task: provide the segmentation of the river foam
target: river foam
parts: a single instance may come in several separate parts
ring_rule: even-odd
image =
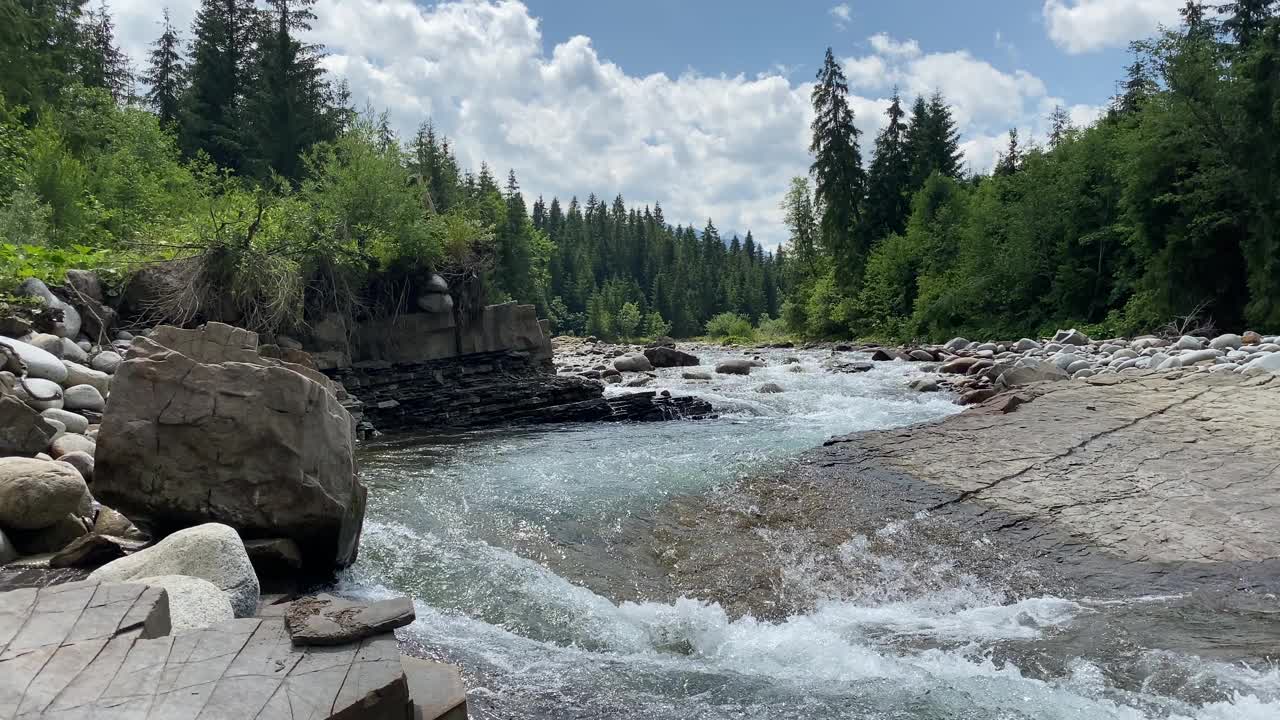
[[[1275,668],[1254,668],[1136,647],[1150,674],[1137,688],[1118,684],[1108,658],[1065,657],[1060,668],[1032,667],[1059,636],[1093,626],[1127,601],[1094,601],[1051,596],[1009,597],[1002,587],[956,572],[947,559],[966,548],[932,548],[920,555],[898,553],[927,514],[820,551],[832,562],[815,563],[800,538],[777,538],[777,548],[790,554],[780,590],[810,597],[813,610],[775,622],[732,616],[719,605],[690,598],[644,598],[644,588],[626,587],[629,558],[610,554],[619,534],[673,494],[709,490],[820,442],[828,435],[933,419],[954,411],[945,398],[916,396],[903,387],[918,372],[906,364],[884,364],[863,375],[832,375],[819,371],[820,355],[802,354],[803,374],[790,373],[775,354],[772,365],[752,375],[696,384],[663,370],[658,387],[707,396],[724,415],[713,422],[571,427],[527,432],[489,433],[373,447],[362,460],[372,492],[359,563],[345,577],[340,591],[369,598],[408,593],[417,600],[418,620],[401,633],[407,650],[460,663],[470,683],[473,718],[785,718],[1258,720],[1280,718],[1280,676]],[[780,395],[758,395],[755,386],[776,381],[788,390]],[[594,589],[555,570],[566,566],[581,569]]]

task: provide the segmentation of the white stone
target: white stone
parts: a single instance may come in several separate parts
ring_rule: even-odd
[[[63,407],[69,410],[86,410],[96,412],[102,412],[105,408],[105,400],[99,390],[91,385],[84,384],[72,386],[66,389],[63,396]]]
[[[63,408],[63,388],[52,380],[30,377],[23,380],[18,386],[22,398],[31,408],[41,411],[51,408]]]
[[[966,348],[971,342],[962,337],[956,337],[949,341],[944,346],[944,348],[954,352]]]
[[[1264,370],[1276,373],[1280,373],[1280,353],[1270,353],[1250,362],[1242,368],[1245,370]]]
[[[32,345],[51,354],[60,359],[63,357],[64,349],[63,338],[57,335],[42,333],[38,333],[31,336],[27,342]]]
[[[163,575],[136,579],[131,582],[164,588],[168,595],[171,630],[176,632],[203,628],[236,618],[228,595],[217,586],[205,579],[182,575]]]
[[[1222,351],[1213,349],[1204,349],[1187,353],[1183,355],[1179,356],[1182,367],[1186,367],[1209,360],[1215,360],[1223,355]]]
[[[95,454],[97,444],[93,440],[83,435],[68,432],[55,437],[50,446],[52,458],[59,459],[70,453],[77,452],[84,452],[91,456]]]
[[[1159,365],[1155,366],[1157,370],[1163,370],[1174,369],[1182,367],[1182,360],[1180,356],[1172,356],[1163,360]]]
[[[1223,334],[1215,338],[1210,342],[1209,347],[1216,350],[1238,349],[1243,345],[1243,341],[1240,335],[1234,334]]]
[[[50,526],[77,509],[87,487],[79,472],[70,464],[32,458],[10,457],[0,459],[0,526],[12,529],[33,530]]]
[[[1112,359],[1128,359],[1135,358],[1138,356],[1137,352],[1127,348],[1123,348],[1112,353]]]
[[[1196,338],[1184,335],[1172,346],[1176,349],[1185,350],[1197,350],[1203,347],[1203,343]]]
[[[1074,363],[1083,359],[1074,353],[1061,353],[1049,359],[1053,365],[1061,369],[1066,370]]]
[[[214,584],[229,596],[236,617],[251,617],[256,613],[259,597],[259,582],[238,533],[231,527],[216,523],[208,523],[176,532],[153,546],[103,566],[92,573],[88,579],[109,582],[129,582],[139,578],[166,575],[185,575],[202,578]]]
[[[61,359],[46,351],[27,343],[6,337],[0,336],[0,343],[11,348],[27,366],[27,377],[46,379],[61,384],[66,378],[66,369]]]
[[[69,304],[56,297],[41,280],[29,278],[18,287],[17,294],[41,298],[47,306],[61,309],[64,316],[63,320],[58,326],[60,336],[74,338],[79,334],[82,322],[79,313]]]

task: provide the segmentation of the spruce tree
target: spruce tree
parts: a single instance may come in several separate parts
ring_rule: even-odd
[[[886,113],[890,121],[876,138],[873,158],[868,171],[867,196],[861,229],[869,242],[873,243],[891,234],[903,232],[910,209],[910,199],[912,192],[912,164],[909,152],[901,99],[896,88]]]
[[[186,85],[186,69],[181,52],[181,41],[178,31],[172,23],[169,8],[163,10],[162,33],[152,45],[148,67],[143,76],[149,87],[146,96],[146,100],[158,117],[162,125],[167,128],[175,126],[179,118],[179,104]]]
[[[82,78],[85,86],[106,89],[118,103],[123,103],[131,97],[133,90],[133,75],[127,55],[116,45],[114,23],[105,0],[89,13],[86,25],[87,44]]]
[[[189,87],[182,101],[180,139],[183,150],[190,157],[202,152],[221,167],[236,170],[244,168],[247,162],[245,140],[243,107],[258,15],[251,0],[202,0],[193,28]]]
[[[929,149],[929,137],[930,117],[928,104],[924,96],[917,96],[913,103],[910,120],[904,132],[905,144],[911,167],[911,188],[913,192],[921,187],[932,171]]]
[[[497,252],[495,272],[498,287],[512,298],[522,302],[533,302],[535,298],[531,269],[532,251],[532,227],[514,171],[510,170],[508,179],[505,198],[506,214],[497,236]]]
[[[927,136],[930,170],[950,178],[957,179],[961,178],[963,155],[959,147],[960,135],[949,105],[940,91],[936,91],[929,99]]]
[[[253,144],[253,166],[258,175],[263,175],[272,170],[288,180],[299,181],[302,170],[300,155],[313,144],[336,137],[337,129],[329,91],[320,63],[321,55],[319,47],[301,42],[297,37],[310,29],[315,16],[312,10],[316,0],[268,0],[269,9],[264,15],[251,73],[252,81],[246,104],[246,118]]]
[[[1012,127],[1008,133],[1008,143],[1006,151],[1002,153],[993,171],[995,176],[1010,176],[1016,173],[1021,163],[1022,152],[1019,147],[1017,127]]]
[[[1054,149],[1060,146],[1068,137],[1073,130],[1069,114],[1061,105],[1056,105],[1049,117],[1050,125],[1050,131],[1048,141],[1050,149]]]
[[[810,150],[814,157],[811,172],[815,179],[815,195],[821,210],[820,235],[823,248],[832,256],[838,281],[845,289],[854,290],[860,282],[868,247],[857,239],[856,228],[859,218],[859,206],[865,193],[866,183],[858,142],[860,134],[854,123],[854,114],[848,103],[848,86],[843,72],[829,47],[811,96],[815,115],[812,125],[812,139]]]
[[[1261,34],[1268,21],[1276,16],[1278,0],[1234,0],[1219,6],[1219,12],[1223,14],[1222,29],[1242,48],[1250,47]]]

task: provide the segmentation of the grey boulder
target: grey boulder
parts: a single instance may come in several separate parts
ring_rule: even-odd
[[[87,489],[84,479],[72,466],[65,463],[29,458],[9,457],[0,459],[0,526],[15,530],[44,528],[53,525],[65,516],[76,512]]]
[[[97,389],[104,398],[109,392],[111,376],[107,373],[89,368],[82,364],[64,360],[67,371],[67,377],[64,382],[65,387],[71,387],[79,385],[88,385]]]
[[[239,535],[233,528],[214,522],[175,532],[155,545],[105,565],[92,573],[88,579],[104,582],[134,582],[142,578],[167,575],[185,575],[204,579],[212,583],[227,595],[236,617],[252,617],[256,612],[260,593],[259,582]]]
[[[95,370],[108,374],[114,374],[119,366],[123,361],[122,355],[110,349],[96,354],[90,361],[90,367]]]
[[[1209,348],[1219,350],[1230,350],[1239,349],[1243,344],[1243,340],[1241,336],[1236,334],[1223,334],[1213,339],[1209,344]]]
[[[95,386],[82,384],[69,387],[63,392],[63,408],[70,410],[84,410],[101,413],[106,408],[106,401],[101,392]]]
[[[35,278],[29,278],[18,287],[16,294],[39,298],[49,307],[63,310],[63,320],[58,324],[59,336],[74,338],[80,333],[82,323],[80,315],[76,309],[53,294],[45,283]]]
[[[15,394],[34,409],[41,411],[52,408],[60,410],[63,406],[63,388],[56,382],[45,379],[28,377],[20,379],[15,389]]]
[[[659,346],[647,348],[642,352],[654,368],[681,367],[700,366],[700,359],[690,354],[670,347]]]
[[[654,367],[649,359],[645,355],[639,354],[631,354],[616,358],[613,362],[614,368],[620,372],[645,372],[653,370]]]
[[[1028,359],[1021,364],[1008,369],[1001,373],[996,382],[997,386],[1002,389],[1021,386],[1037,382],[1058,381],[1067,380],[1070,376],[1061,368],[1053,364]]]
[[[199,330],[158,329],[156,335],[206,359],[202,361],[144,338],[136,338],[128,360],[118,369],[97,439],[94,494],[100,501],[126,514],[143,529],[158,535],[205,522],[225,523],[247,538],[289,537],[301,547],[308,567],[322,574],[355,561],[367,494],[356,478],[351,417],[330,390],[328,378],[312,370],[258,356],[256,334],[212,323]]]
[[[89,420],[82,415],[62,409],[52,408],[39,412],[45,418],[61,422],[67,432],[82,434],[88,430],[89,424]]]
[[[720,374],[749,375],[752,368],[756,366],[753,361],[746,359],[728,359],[717,364],[715,368],[715,372]]]
[[[783,388],[779,385],[775,383],[765,383],[756,389],[756,393],[767,394],[775,394],[784,392]]]
[[[91,456],[95,455],[96,443],[86,436],[67,432],[56,437],[50,447],[52,457],[59,459],[71,453],[82,452]]]
[[[60,383],[66,380],[67,372],[62,360],[54,355],[33,345],[6,337],[0,336],[0,343],[10,348],[26,366],[28,378],[42,378],[56,383]]]

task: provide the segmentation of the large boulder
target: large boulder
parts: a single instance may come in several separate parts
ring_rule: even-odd
[[[88,533],[86,522],[75,513],[64,515],[49,526],[33,530],[11,530],[11,538],[15,547],[24,555],[33,555],[58,552]]]
[[[192,356],[160,345],[147,338],[135,338],[128,359],[118,368],[97,440],[94,495],[156,536],[201,523],[220,522],[235,528],[247,539],[289,537],[303,549],[308,569],[323,573],[355,561],[365,504],[365,488],[356,480],[351,417],[329,389],[327,378],[312,369],[255,356],[256,338],[213,323],[199,330],[157,332],[156,336],[187,349]]]
[[[64,364],[67,370],[67,377],[63,384],[69,388],[79,385],[87,385],[93,387],[104,397],[109,393],[110,381],[110,375],[102,371],[95,370],[75,362],[64,360]]]
[[[700,366],[700,361],[697,357],[671,347],[663,346],[647,347],[643,352],[644,357],[648,359],[652,366],[658,368]]]
[[[229,597],[217,586],[205,579],[183,575],[162,575],[151,577],[137,578],[134,582],[164,589],[168,596],[171,632],[204,628],[236,618]]]
[[[620,372],[646,372],[654,369],[653,365],[646,355],[636,354],[631,354],[616,358],[613,362],[614,368]]]
[[[0,456],[15,455],[31,455],[45,449],[54,436],[55,428],[50,424],[36,411],[13,395],[0,395]]]
[[[749,375],[753,367],[756,367],[755,363],[749,359],[741,358],[735,358],[722,361],[716,365],[715,372],[720,374]]]
[[[1053,341],[1064,345],[1084,346],[1090,344],[1091,340],[1087,335],[1073,328],[1069,330],[1059,330],[1054,336]]]
[[[256,612],[259,599],[259,582],[239,536],[233,528],[215,523],[208,523],[176,532],[155,545],[109,563],[94,571],[88,579],[103,582],[134,582],[144,578],[168,575],[183,575],[200,578],[211,582],[227,595],[236,617],[252,617]]]
[[[48,352],[28,343],[5,337],[0,336],[0,344],[9,347],[25,365],[28,377],[46,379],[59,384],[67,379],[67,370],[61,359]]]
[[[63,405],[63,388],[56,382],[40,378],[29,378],[19,378],[14,389],[14,394],[35,410],[41,411],[52,408],[61,409]]]
[[[66,388],[63,394],[63,407],[68,410],[78,410],[96,412],[101,413],[105,408],[106,402],[101,392],[92,385],[82,384]]]
[[[12,530],[33,530],[51,526],[66,516],[76,512],[87,489],[85,481],[74,467],[65,463],[32,458],[9,457],[0,459],[0,527]]]

